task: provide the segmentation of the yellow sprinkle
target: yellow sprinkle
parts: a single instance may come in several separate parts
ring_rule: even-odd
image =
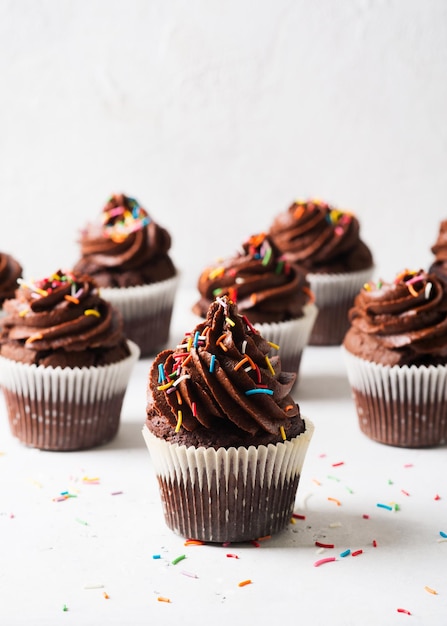
[[[368,283],[364,283],[363,288],[367,291],[371,291],[371,285]]]
[[[235,322],[229,318],[227,316],[225,319],[228,324],[233,327],[235,326]]]
[[[268,368],[273,376],[275,375],[275,371],[272,365],[268,356],[265,356],[265,360],[268,367]]]
[[[40,295],[44,297],[46,297],[48,295],[48,291],[35,287],[33,287],[33,290]]]
[[[278,350],[280,349],[279,345],[276,344],[272,342],[268,341],[268,343],[273,349]]]
[[[100,317],[100,313],[97,310],[93,309],[88,309],[84,310],[84,315],[89,316],[94,316],[99,318]]]
[[[432,595],[437,595],[438,592],[435,590],[427,586],[425,586],[424,589],[425,590],[429,593],[434,594]]]
[[[223,267],[220,267],[216,268],[209,273],[209,278],[212,279],[216,278],[223,275],[225,271],[225,268]]]
[[[19,316],[21,317],[25,317],[30,310],[31,309],[22,309],[24,310],[20,311]]]
[[[187,345],[187,352],[190,352],[193,341],[193,339],[191,336],[188,340]]]
[[[291,519],[290,517],[290,523],[292,524],[296,524],[296,520],[292,517]]]
[[[175,432],[178,433],[181,427],[182,423],[182,412],[180,409],[178,412],[178,418],[177,423],[175,428]]]
[[[283,440],[286,440],[286,434],[283,426],[281,424],[280,428],[280,432]]]
[[[157,387],[157,390],[163,391],[167,389],[173,385],[174,383],[174,381],[172,380],[167,383],[164,384]]]

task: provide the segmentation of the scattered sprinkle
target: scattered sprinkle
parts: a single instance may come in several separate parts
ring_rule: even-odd
[[[392,506],[381,503],[377,503],[376,505],[378,508],[382,508],[391,511],[393,510],[393,508]]]
[[[439,533],[442,538],[447,538],[447,533],[443,532],[445,531],[440,531],[440,533]]]
[[[194,539],[187,539],[184,544],[185,546],[198,545],[204,545],[204,543],[202,540]]]
[[[305,520],[306,518],[306,516],[301,514],[293,513],[292,516],[292,518],[296,519]]]
[[[104,591],[103,593],[103,597],[106,599],[108,599],[111,597],[107,594],[108,593]]]
[[[273,390],[269,389],[259,388],[253,388],[255,389],[250,389],[246,391],[245,390],[245,395],[249,396],[251,395],[262,394],[273,395]]]
[[[155,554],[151,557],[155,560],[161,559],[161,555],[159,554]]]
[[[239,585],[237,586],[242,587],[252,584],[252,580],[251,579],[247,579],[247,580],[242,581],[237,584]]]
[[[194,573],[183,570],[182,569],[181,574],[187,577],[192,578],[198,579],[198,576]]]
[[[324,548],[328,548],[328,549],[336,547],[334,545],[334,544],[325,543],[317,541],[315,541],[315,545],[318,547]]]
[[[114,496],[118,495],[122,495],[123,493],[123,491],[114,491],[113,493],[112,491],[110,495]]]
[[[346,551],[341,552],[339,556],[342,558],[349,556],[351,554],[351,550],[349,549],[344,550]]]
[[[368,519],[371,517],[367,514],[363,514],[362,517],[364,519]]]
[[[88,522],[79,518],[76,518],[76,521],[81,524],[87,526],[89,525]]]
[[[62,612],[67,612],[68,610],[68,608],[66,604],[64,604],[62,610],[64,611]]]
[[[410,496],[410,493],[403,489],[401,489],[402,494],[406,496]]]
[[[354,557],[362,554],[364,550],[360,549],[358,550],[357,550],[353,552],[352,551],[352,556]]]
[[[237,554],[231,553],[227,553],[226,556],[228,558],[232,558],[239,559],[239,556]]]
[[[434,497],[434,500],[437,501],[441,499],[439,495],[440,494],[436,494]]]
[[[171,600],[168,598],[161,596],[160,596],[156,599],[160,602],[169,603],[171,603]]]
[[[177,557],[173,560],[171,562],[172,565],[176,565],[177,564],[183,560],[186,559],[186,555],[184,554],[181,555]]]
[[[284,441],[287,439],[285,431],[283,426],[281,424],[280,428],[280,432],[281,436]]]
[[[340,461],[340,462],[333,463],[332,466],[333,467],[338,467],[344,465],[344,461]]]
[[[215,363],[216,358],[214,354],[211,357],[209,368],[210,373],[214,373]]]
[[[372,545],[375,549],[377,546],[377,541],[374,539],[372,542]]]
[[[409,615],[411,615],[411,612],[406,609],[402,608],[398,608],[397,611],[397,612],[402,613]]]
[[[337,499],[332,497],[328,497],[327,500],[333,502],[338,506],[341,506],[341,502]]]
[[[91,584],[89,585],[84,585],[84,589],[99,589],[104,587],[104,585],[102,584]]]
[[[313,567],[318,567],[322,565],[327,563],[336,561],[336,558],[334,557],[329,557],[325,558],[315,561],[313,565],[315,566]]]
[[[424,590],[431,594],[436,595],[437,595],[438,592],[435,590],[427,586],[426,587],[425,585]]]

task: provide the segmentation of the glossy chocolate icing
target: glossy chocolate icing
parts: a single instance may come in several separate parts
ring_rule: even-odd
[[[239,312],[247,315],[252,323],[278,322],[303,317],[303,306],[312,301],[312,295],[303,271],[296,266],[279,258],[278,250],[269,237],[262,233],[250,237],[242,246],[242,250],[235,256],[204,270],[199,278],[198,287],[201,297],[199,301],[194,305],[193,310],[198,316],[205,317],[211,303],[216,296],[228,295],[238,306]]]
[[[6,253],[0,253],[0,304],[2,304],[6,299],[14,297],[14,293],[18,286],[18,280],[22,275],[22,266],[10,255]]]
[[[182,343],[174,350],[166,350],[157,356],[150,371],[149,378],[148,427],[155,435],[180,444],[225,447],[283,441],[283,435],[289,439],[305,431],[299,408],[289,394],[297,375],[281,372],[279,357],[265,359],[271,347],[253,328],[247,318],[239,313],[235,304],[227,296],[212,303],[205,321],[198,324],[193,332],[186,335]]]
[[[447,362],[447,292],[444,285],[435,274],[429,274],[422,270],[416,272],[406,270],[397,276],[393,282],[371,282],[366,284],[357,296],[349,315],[351,326],[344,339],[344,346],[351,353],[363,359],[386,365],[434,365]]]

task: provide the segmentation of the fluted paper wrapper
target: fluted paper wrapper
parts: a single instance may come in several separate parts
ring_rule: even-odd
[[[279,346],[279,353],[282,371],[299,373],[299,369],[303,350],[308,343],[311,332],[317,316],[318,310],[315,304],[308,304],[303,307],[303,317],[283,322],[271,323],[254,324],[254,326],[259,332],[263,338]],[[276,350],[272,350],[271,355],[279,354]]]
[[[352,390],[358,416],[359,426],[363,433],[373,440],[386,444],[403,447],[426,447],[445,444],[447,440],[447,365],[429,366],[386,366],[366,361],[355,356],[343,349],[348,377]]]
[[[340,345],[349,327],[348,313],[353,304],[354,300],[364,283],[369,281],[373,274],[374,266],[365,270],[347,273],[329,274],[308,273],[306,277],[315,296],[315,302],[318,308],[318,313],[309,341],[309,345]]]
[[[24,364],[0,356],[0,381],[5,398],[11,432],[24,444],[44,450],[66,451],[91,448],[108,442],[115,436],[118,430],[122,403],[132,368],[139,355],[139,349],[133,342],[128,342],[131,355],[121,361],[105,366],[78,368],[56,368]]]
[[[172,312],[179,279],[179,274],[171,278],[154,284],[122,288],[101,288],[100,292],[102,297],[120,311],[123,319],[125,336],[140,347],[140,356],[144,357],[155,354],[168,342]]]
[[[158,480],[166,523],[176,533],[188,538],[193,538],[208,542],[234,542],[247,541],[278,532],[290,522],[303,463],[314,429],[312,422],[305,418],[306,431],[292,440],[275,444],[224,449],[186,447],[170,443],[157,437],[145,426],[143,433]]]

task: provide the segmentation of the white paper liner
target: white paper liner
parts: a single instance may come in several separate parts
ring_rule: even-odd
[[[367,361],[353,355],[342,347],[349,381],[354,394],[360,427],[365,434],[378,441],[404,447],[416,447],[437,445],[445,443],[447,439],[447,365],[427,366],[387,366]]]
[[[174,277],[166,280],[148,285],[144,285],[132,287],[114,288],[100,288],[100,296],[109,302],[120,311],[124,319],[132,319],[139,318],[150,315],[162,314],[168,309],[172,309],[173,304],[179,280],[178,272]]]
[[[283,528],[290,518],[296,494],[299,479],[308,447],[314,431],[314,424],[306,418],[306,431],[292,440],[274,444],[224,449],[179,446],[156,436],[144,425],[143,433],[159,483],[167,523],[178,534],[211,541],[238,541],[256,538],[251,533],[251,529],[256,527],[256,508],[261,506],[262,512],[267,518],[265,527],[257,528],[260,533],[269,534]],[[281,497],[282,490],[287,491],[289,485],[293,485],[292,493],[288,493],[284,503]],[[250,501],[253,495],[263,493],[261,501]],[[169,495],[161,489],[161,484],[169,485]],[[209,506],[209,520],[203,513]],[[224,511],[219,505],[225,501]],[[276,503],[284,509],[276,510]]]
[[[263,338],[279,346],[279,353],[283,371],[287,371],[298,372],[302,351],[308,343],[309,339],[318,311],[316,304],[310,303],[303,307],[303,316],[297,319],[274,323],[257,323],[252,325],[259,331]],[[278,351],[272,350],[271,355],[278,354]]]
[[[24,364],[0,356],[0,381],[7,403],[9,421],[13,433],[28,445],[45,449],[79,449],[83,447],[79,429],[85,429],[86,438],[89,442],[102,441],[101,428],[104,427],[109,433],[117,429],[121,405],[134,363],[139,358],[139,348],[132,342],[128,341],[130,355],[118,362],[103,366],[79,368],[58,368]],[[109,416],[108,423],[104,423],[104,414]]]
[[[359,291],[363,284],[371,279],[374,271],[374,266],[363,270],[343,273],[331,274],[308,273],[306,277],[310,284],[311,289],[315,296],[316,305],[320,308],[325,306],[343,302],[353,298]]]

